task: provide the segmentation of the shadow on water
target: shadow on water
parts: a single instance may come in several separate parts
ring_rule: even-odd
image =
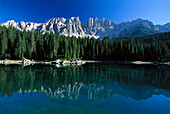
[[[103,99],[108,98],[116,94],[127,97],[130,97],[137,100],[147,99],[151,97],[156,94],[157,95],[162,95],[170,97],[170,67],[168,66],[141,65],[124,65],[116,64],[100,63],[96,64],[87,64],[80,66],[58,68],[54,66],[46,65],[34,65],[25,67],[20,65],[9,65],[5,66],[0,64],[0,96],[3,97],[6,95],[10,98],[16,91],[24,95],[26,92],[31,94],[34,92],[42,92],[50,97],[61,98],[78,99],[80,93],[88,97],[88,99]]]

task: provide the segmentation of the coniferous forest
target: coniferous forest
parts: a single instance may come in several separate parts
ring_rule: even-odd
[[[153,35],[138,37],[127,37],[111,39],[108,37],[102,38],[104,39],[85,38],[68,37],[64,36],[58,34],[48,33],[43,34],[38,31],[20,31],[12,27],[8,27],[8,28],[0,26],[0,59],[12,59],[16,60],[25,58],[39,60],[55,60],[59,58],[69,59],[73,59],[96,60],[101,60],[132,61],[138,60],[147,61],[170,61],[170,32],[165,33],[161,33]]]

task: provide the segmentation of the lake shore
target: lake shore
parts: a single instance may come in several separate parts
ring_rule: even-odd
[[[152,64],[159,65],[170,65],[170,62],[161,62],[155,61],[157,62],[153,61],[101,61],[107,63],[111,63],[124,64],[132,64],[143,65],[141,64],[146,65]]]
[[[0,60],[0,64],[23,64],[23,60]],[[30,61],[28,62],[25,63],[34,64],[56,64],[56,61]],[[102,62],[102,61],[88,60],[79,60],[78,62],[82,63],[80,64],[91,63],[95,63]],[[72,62],[68,60],[62,60],[66,63],[63,64],[72,64]]]
[[[78,61],[82,64],[91,63],[109,63],[124,64],[136,64],[140,65],[145,64],[145,65],[149,64],[147,65],[151,64],[164,65],[170,65],[170,62],[160,62],[146,61],[104,61],[90,60],[80,60]],[[0,60],[0,64],[23,64],[23,60]],[[56,64],[56,61],[30,61],[27,63],[32,64]],[[65,62],[65,64],[72,64],[72,62],[68,60],[64,60]]]

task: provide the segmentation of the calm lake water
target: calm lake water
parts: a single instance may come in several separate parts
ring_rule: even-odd
[[[166,114],[170,113],[170,66],[142,65],[122,65],[114,64],[98,63],[96,64],[87,64],[80,66],[58,67],[50,65],[32,65],[28,66],[16,65],[0,65],[0,114],[6,114],[11,113],[16,114],[21,113],[21,114],[25,113],[30,114],[38,113],[45,114],[52,113],[63,114]]]

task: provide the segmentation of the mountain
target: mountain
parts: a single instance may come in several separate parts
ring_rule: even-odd
[[[82,27],[85,33],[91,35],[91,36],[95,36],[97,38],[102,38],[106,36],[111,36],[111,33],[113,29],[117,24],[112,21],[108,20],[110,19],[105,19],[103,18],[99,20],[97,19],[99,18],[92,19],[94,18],[89,18],[89,20],[87,22],[83,23],[82,22]]]
[[[125,22],[118,24],[108,19],[102,18],[99,20],[98,18],[92,19],[94,18],[89,18],[89,20],[87,22],[83,23],[82,24],[79,18],[80,17],[73,17],[66,19],[62,17],[63,18],[53,18],[43,23],[23,22],[22,20],[20,23],[16,23],[14,20],[8,21],[2,24],[1,25],[1,26],[5,26],[7,27],[12,26],[16,28],[21,31],[25,29],[28,30],[33,30],[40,31],[43,33],[47,32],[51,32],[55,34],[59,33],[60,35],[82,37],[87,37],[102,38],[106,36],[108,36],[111,38],[121,37],[128,36],[140,36],[153,34],[161,32],[166,32],[170,31],[170,23],[163,25],[155,25],[150,21],[141,19],[137,19],[132,21]]]
[[[23,22],[17,23],[15,21],[11,20],[12,21],[7,21],[7,22],[0,25],[5,26],[7,27],[12,26],[18,29],[19,30],[25,30],[23,29],[29,30],[33,30],[33,29],[37,31],[41,31],[43,33],[47,32],[51,32],[55,34],[60,33],[62,35],[70,36],[74,36],[78,37],[78,36],[82,37],[86,37],[86,35],[82,29],[80,19],[79,21],[79,17],[72,17],[68,19],[62,18],[53,18],[49,20],[44,23],[40,23],[26,22],[26,23],[22,21]]]
[[[156,25],[156,27],[157,27],[159,31],[164,32],[170,31],[170,23],[168,23],[164,25]]]

